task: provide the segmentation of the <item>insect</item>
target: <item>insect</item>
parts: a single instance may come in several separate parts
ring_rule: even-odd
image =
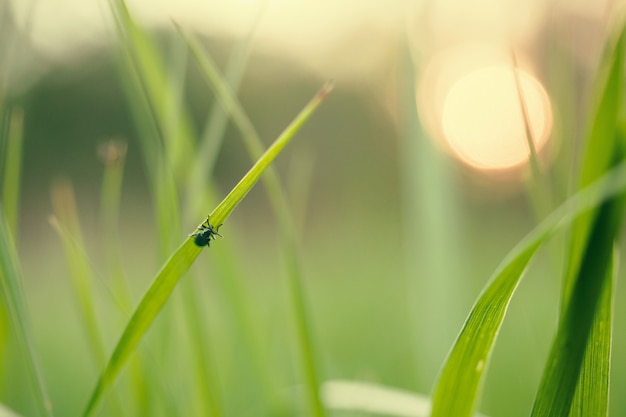
[[[209,217],[202,224],[197,232],[193,234],[194,238],[194,242],[198,247],[210,246],[211,239],[215,240],[215,236],[224,237],[217,232],[221,226],[221,224],[214,228],[209,222]]]

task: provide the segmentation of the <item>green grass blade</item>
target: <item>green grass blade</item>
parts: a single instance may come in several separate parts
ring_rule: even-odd
[[[619,226],[622,220],[626,200],[621,198],[602,205],[590,236],[577,279],[572,289],[554,341],[547,362],[531,416],[568,416],[570,411],[588,343],[594,343],[597,341],[589,340],[596,312],[599,307],[603,286],[608,286],[613,243],[619,230]],[[608,360],[608,358],[589,358],[589,360]]]
[[[77,215],[73,190],[69,183],[65,182],[56,184],[51,191],[53,210],[56,216],[49,219],[50,223],[57,233],[61,241],[70,278],[71,285],[74,292],[74,297],[78,306],[79,316],[88,341],[95,364],[99,367],[103,365],[106,358],[103,341],[100,333],[92,290],[93,272],[87,256]]]
[[[143,337],[166,302],[179,280],[190,267],[202,249],[194,244],[193,239],[190,235],[170,257],[158,274],[148,290],[139,303],[121,336],[108,363],[101,374],[83,415],[88,416],[94,412],[104,393],[108,391],[139,342]],[[270,164],[322,102],[328,91],[324,88],[300,113],[296,118],[278,138],[210,215],[213,226],[222,224],[237,205],[250,190]],[[196,231],[200,231],[200,225]]]
[[[250,142],[246,142],[246,145],[253,148],[253,153],[260,154],[263,148],[255,128],[243,109],[232,89],[220,72],[217,65],[212,58],[204,50],[196,38],[187,31],[177,25],[178,29],[198,64],[208,84],[215,93],[218,100],[233,120],[235,124],[240,131],[243,138],[256,138]]]
[[[168,77],[163,60],[156,44],[146,31],[141,28],[133,19],[124,0],[110,0],[111,9],[115,18],[116,27],[120,41],[125,47],[131,64],[139,79],[142,92],[147,98],[153,118],[157,125],[159,133],[167,150],[169,161],[178,180],[185,179],[188,173],[189,161],[194,154],[195,135],[189,114],[181,101],[180,109],[174,108],[171,104],[177,101],[180,83]]]
[[[626,25],[614,46],[608,49],[607,56],[603,63],[603,71],[596,89],[599,95],[589,131],[579,183],[579,187],[583,187],[594,181],[605,173],[614,160],[617,120],[622,98],[624,59],[624,49],[626,42]],[[595,213],[593,212],[583,216],[574,224],[568,257],[569,261],[564,281],[563,299],[567,300],[581,261]]]
[[[211,109],[204,128],[198,153],[189,186],[188,199],[193,199],[198,197],[197,187],[203,188],[213,169],[230,116],[220,103],[216,101]],[[268,1],[264,0],[247,34],[231,54],[226,67],[224,80],[233,92],[237,91],[244,73],[252,48],[254,38],[264,10],[267,6]],[[187,204],[192,208],[197,207],[193,201]]]
[[[611,364],[611,347],[613,320],[614,299],[613,295],[617,276],[619,253],[616,249],[613,254],[611,267],[609,269],[609,276],[604,283],[593,325],[591,331],[587,348],[582,366],[580,379],[569,415],[571,417],[608,416],[609,390],[609,379]]]
[[[100,206],[100,212],[101,232],[103,240],[104,252],[106,259],[108,274],[113,285],[115,295],[120,301],[123,309],[131,309],[129,293],[125,275],[123,270],[119,247],[119,219],[121,195],[127,146],[126,141],[112,140],[102,144],[99,148],[99,156],[104,166],[104,171],[101,189]]]
[[[5,161],[4,181],[2,191],[2,198],[6,219],[13,237],[17,239],[17,234],[19,207],[19,198],[20,176],[22,157],[23,127],[24,121],[24,114],[23,109],[16,107],[10,111]]]
[[[228,195],[218,206],[211,215],[212,224],[220,225],[232,211],[259,178],[262,173],[268,168],[271,163],[287,144],[293,136],[304,124],[317,109],[332,89],[332,84],[325,84],[316,95],[295,118],[291,123],[275,141],[269,149],[264,153],[253,167],[231,191]]]
[[[34,399],[40,415],[49,417],[53,415],[52,406],[39,365],[34,344],[23,291],[21,284],[22,280],[15,249],[4,214],[0,205],[0,291],[10,319],[13,325],[19,348],[26,356],[27,371],[32,381],[35,395]]]
[[[626,187],[626,164],[622,163],[599,180],[577,193],[553,212],[521,241],[516,246],[504,260],[494,274],[472,309],[444,365],[433,396],[433,408],[432,417],[468,417],[473,414],[481,388],[484,374],[497,336],[513,293],[518,284],[527,265],[538,248],[557,231],[571,223],[575,218],[623,192]]]

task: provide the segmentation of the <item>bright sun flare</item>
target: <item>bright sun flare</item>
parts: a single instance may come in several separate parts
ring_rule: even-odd
[[[445,99],[441,118],[444,137],[450,148],[464,163],[479,169],[508,169],[521,165],[528,160],[530,152],[527,140],[522,109],[516,87],[515,77],[511,67],[503,66],[492,66],[477,70],[459,79],[450,89]],[[535,149],[539,151],[546,143],[552,127],[552,115],[548,97],[540,83],[530,75],[518,69],[520,85],[532,130]]]

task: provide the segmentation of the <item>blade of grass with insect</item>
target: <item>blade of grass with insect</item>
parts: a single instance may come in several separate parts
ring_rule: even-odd
[[[12,236],[17,239],[19,204],[20,175],[22,158],[23,135],[24,115],[23,109],[18,107],[13,107],[10,112],[8,120],[8,131],[6,143],[4,178],[2,190],[2,200],[4,207],[5,214]]]
[[[274,170],[270,169],[264,181],[269,198],[281,231],[280,235],[285,258],[291,298],[293,305],[299,346],[311,411],[314,415],[319,417],[325,414],[319,395],[319,379],[317,375],[317,361],[313,352],[313,343],[302,286],[301,268],[296,249],[295,224],[287,200],[286,195]],[[208,83],[225,109],[229,112],[236,126],[240,132],[250,155],[254,159],[262,152],[262,142],[256,130],[235,95],[224,80],[217,66],[210,56],[203,51],[197,39],[183,29],[177,26],[181,34],[199,65]],[[327,95],[332,88],[332,83],[327,83],[319,94]]]
[[[611,311],[612,289],[611,277],[612,249],[623,220],[623,211],[626,206],[626,196],[620,196],[577,220],[573,227],[563,288],[563,300],[560,324],[552,346],[533,408],[532,416],[566,416],[581,410],[571,410],[576,395],[576,403],[595,408],[593,415],[606,415],[608,408],[608,379],[602,379],[609,373],[610,361],[610,346],[596,349],[587,347],[611,339],[612,326],[610,321],[602,321],[596,318],[599,311]],[[626,24],[615,41],[607,50],[603,64],[606,75],[601,78],[596,89],[599,95],[592,121],[579,182],[581,188],[593,181],[624,158],[624,142],[618,130],[618,117],[623,104],[623,91],[624,49],[626,45]],[[602,381],[594,390],[585,389],[594,381]],[[584,391],[576,391],[579,385]],[[595,334],[598,340],[590,339]]]
[[[104,393],[108,391],[126,362],[157,316],[180,279],[189,268],[200,253],[202,248],[194,244],[194,236],[189,236],[171,256],[160,271],[139,303],[120,338],[109,361],[100,376],[83,415],[88,416],[94,412]],[[264,172],[319,106],[329,92],[324,88],[315,96],[239,182],[213,211],[207,219],[216,225],[222,224],[259,179]],[[196,234],[203,230],[200,224],[196,230]]]
[[[258,387],[250,392],[255,398],[252,402],[266,403],[270,408],[274,407],[273,392],[267,377],[271,372],[267,361],[263,360],[260,354],[261,349],[255,330],[252,308],[254,302],[243,282],[242,273],[235,267],[239,263],[231,245],[219,245],[219,254],[211,258],[216,270],[231,272],[216,275],[220,293],[228,301],[224,304],[229,307],[228,316],[233,318],[234,338],[241,338],[237,343],[237,348],[242,350],[240,368],[252,371],[251,375],[257,378],[252,384]],[[216,201],[215,187],[209,179],[222,143],[229,118],[229,114],[218,100],[213,105],[207,119],[199,150],[186,189],[185,208],[185,219],[194,218],[198,213],[201,207]],[[235,92],[243,75],[252,48],[254,36],[264,10],[268,2],[263,0],[260,5],[248,32],[230,55],[224,80]]]
[[[182,181],[182,176],[176,174],[177,149],[168,144],[178,133],[179,128],[186,130],[189,119],[183,105],[183,94],[186,69],[186,48],[177,48],[174,44],[174,63],[170,65],[170,73],[159,67],[165,62],[147,34],[142,31],[134,22],[122,0],[114,4],[118,17],[118,31],[122,34],[127,34],[130,40],[126,46],[122,76],[128,89],[127,95],[133,109],[136,123],[141,129],[142,145],[146,162],[151,173],[150,178],[155,202],[160,248],[163,259],[176,247],[177,238],[181,233],[177,191],[174,177],[179,177]],[[204,406],[204,410],[210,408],[213,416],[219,415],[217,405],[219,400],[213,395],[216,384],[207,365],[208,360],[205,356],[209,353],[203,348],[207,345],[204,334],[203,321],[193,319],[200,317],[198,310],[197,291],[189,287],[194,285],[194,280],[186,281],[182,290],[183,302],[174,303],[172,313],[182,310],[182,314],[186,316],[183,320],[195,327],[188,333],[196,339],[192,344],[196,352],[195,359],[200,363],[192,368],[198,373],[199,388],[206,394],[197,397]],[[171,338],[165,336],[172,321],[165,321],[161,334],[165,337],[160,345],[163,350],[172,347]],[[145,56],[137,58],[131,53],[138,48],[145,48]],[[187,153],[184,159],[191,162],[196,156]],[[165,106],[163,103],[163,91],[168,94]],[[179,37],[175,37],[172,41],[176,44],[180,42]],[[145,72],[155,72],[153,77]],[[160,137],[163,141],[154,141]]]
[[[26,357],[27,372],[33,385],[34,396],[33,400],[40,416],[53,417],[52,406],[39,364],[38,358],[33,340],[33,335],[22,285],[22,278],[15,249],[4,214],[0,205],[0,292],[10,318],[19,349]]]
[[[626,163],[622,163],[600,179],[575,194],[552,213],[515,246],[497,269],[474,305],[464,325],[445,362],[433,395],[433,409],[431,417],[468,417],[473,414],[482,386],[483,376],[492,352],[493,347],[513,294],[528,264],[540,246],[558,231],[571,224],[573,220],[609,200],[623,193],[626,188]]]

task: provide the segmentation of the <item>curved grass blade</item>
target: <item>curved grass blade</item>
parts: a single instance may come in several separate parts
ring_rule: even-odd
[[[83,415],[88,416],[94,412],[103,395],[111,386],[137,346],[171,294],[174,288],[183,275],[190,267],[203,248],[194,244],[193,237],[189,236],[170,257],[157,275],[155,279],[135,310],[116,346],[111,358],[102,372]],[[315,111],[328,93],[327,89],[322,89],[308,104],[239,182],[209,216],[212,225],[221,225],[258,180],[261,175],[289,142],[304,123]],[[196,231],[201,231],[200,224]]]
[[[574,195],[552,213],[523,239],[516,246],[503,261],[496,271],[473,307],[444,365],[433,396],[433,406],[432,417],[468,417],[473,414],[478,396],[482,387],[483,375],[492,352],[493,347],[512,296],[529,262],[539,247],[549,238],[559,230],[572,223],[574,219],[626,190],[626,163],[622,163],[600,179]]]
[[[21,285],[22,279],[15,250],[14,244],[9,233],[9,229],[1,205],[0,208],[0,293],[3,299],[13,326],[20,349],[26,356],[27,371],[33,384],[36,405],[40,415],[49,417],[53,416],[51,403],[38,362],[29,321],[23,290]]]
[[[596,342],[589,339],[596,312],[599,308],[604,286],[610,285],[609,281],[612,247],[622,219],[626,200],[621,198],[603,204],[590,235],[578,276],[570,295],[548,358],[547,363],[532,411],[532,416],[568,416],[579,379],[588,343]],[[599,388],[594,395],[603,392]]]
[[[583,389],[591,383],[604,380],[609,368],[611,327],[609,323],[597,321],[598,310],[610,310],[610,294],[608,302],[609,306],[603,306],[604,292],[603,287],[611,286],[612,249],[619,232],[626,203],[626,196],[621,196],[582,217],[574,224],[563,291],[563,304],[561,321],[552,346],[533,408],[532,416],[569,416],[576,395],[578,404],[593,405],[600,414],[593,413],[589,415],[606,415],[608,404],[608,378],[594,389],[576,392],[579,385]],[[624,156],[624,140],[618,132],[618,119],[623,100],[623,90],[624,48],[626,44],[626,26],[624,26],[617,41],[608,51],[603,64],[608,74],[597,89],[600,95],[590,129],[580,183],[582,187],[596,179]],[[593,348],[598,341],[592,337],[608,339],[609,347],[602,349]],[[598,366],[590,367],[585,365],[593,364]]]

